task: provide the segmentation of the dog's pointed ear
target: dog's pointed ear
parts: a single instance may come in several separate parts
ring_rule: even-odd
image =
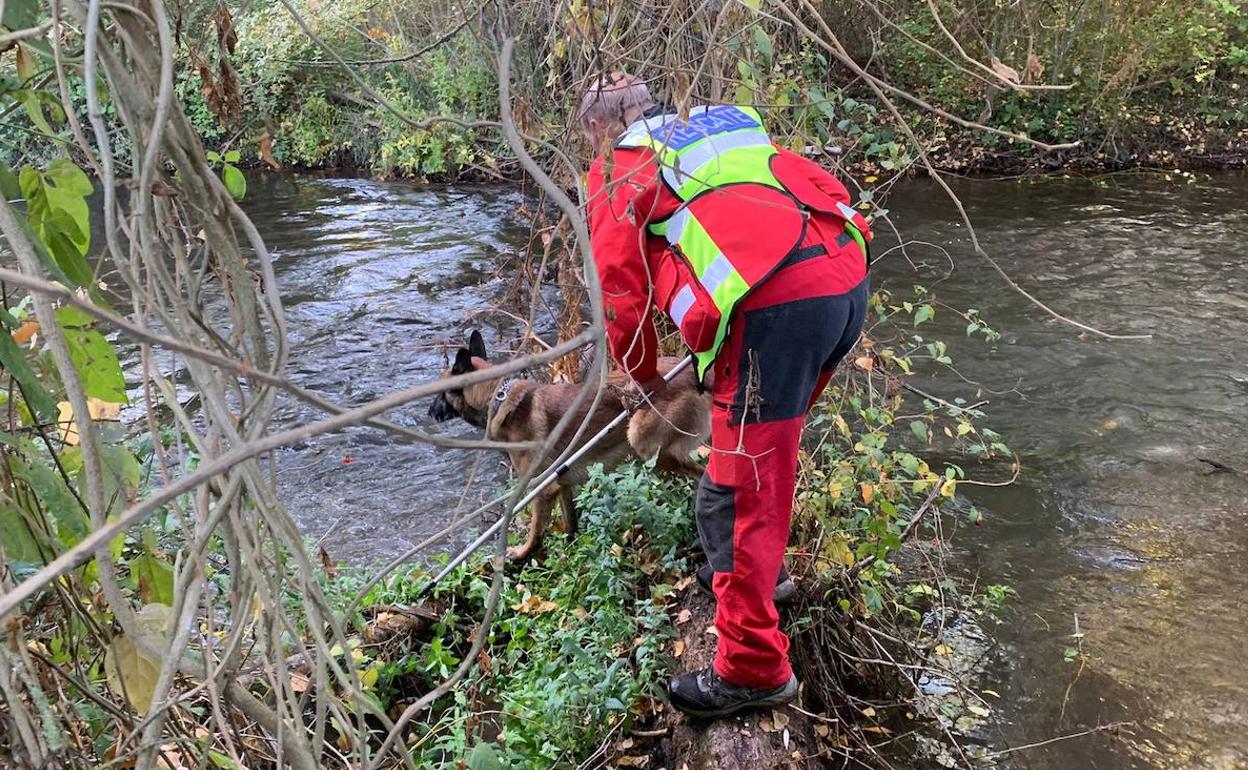
[[[488,360],[488,357],[483,337],[478,330],[474,330],[470,336],[468,350],[471,356],[484,360]]]
[[[451,370],[451,375],[458,375],[473,371],[474,367],[472,362],[473,354],[466,348],[460,348],[456,355],[455,361]]]

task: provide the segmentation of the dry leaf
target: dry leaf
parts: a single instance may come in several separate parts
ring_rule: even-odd
[[[864,503],[869,505],[872,501],[874,496],[874,486],[868,482],[861,482],[860,487],[862,496]]]
[[[864,371],[872,371],[874,367],[874,358],[871,356],[861,356],[854,359],[854,365]]]
[[[771,718],[772,717],[763,717],[758,724],[759,729],[766,733],[773,733],[777,731],[777,728]]]
[[[678,580],[674,585],[674,589],[679,592],[683,591],[691,585],[695,579],[694,575],[689,575]]]
[[[262,132],[258,140],[259,146],[259,155],[273,170],[278,170],[282,167],[276,160],[272,154],[273,140],[266,127]]]
[[[615,759],[615,763],[617,767],[634,767],[638,768],[645,767],[649,761],[649,757],[645,755],[636,755],[634,756],[623,756]]]
[[[861,710],[862,716],[869,718],[875,717],[877,712],[873,707],[869,706]]]
[[[1015,85],[1019,84],[1021,79],[1019,74],[1016,70],[1001,62],[995,55],[991,60],[991,67],[994,73],[1001,79]]]
[[[71,404],[67,401],[57,402],[58,415],[57,422],[57,427],[63,443],[69,446],[78,446],[80,439],[76,424],[73,419],[73,409]]]
[[[30,320],[24,323],[12,334],[12,338],[17,345],[24,345],[29,341],[39,329],[38,321]]]
[[[789,715],[783,711],[777,710],[773,710],[771,713],[771,718],[773,723],[777,729],[782,729],[787,727],[790,721]]]
[[[713,625],[709,625],[706,629],[704,633],[710,635],[717,637],[719,636],[719,630]]]
[[[544,614],[555,610],[559,607],[555,602],[548,600],[544,600],[539,596],[530,594],[527,598],[511,606],[512,609],[523,614]]]
[[[677,639],[673,645],[673,654],[676,658],[682,656],[686,648],[686,644],[684,640]]]
[[[946,656],[951,654],[953,652],[952,648],[944,644],[939,644],[934,649],[935,654],[942,656]]]
[[[303,693],[309,688],[310,682],[309,678],[307,676],[297,673],[293,673],[291,676],[291,688],[294,693]]]
[[[830,732],[830,729],[827,724],[821,723],[817,723],[813,729],[817,736],[822,738],[828,736]]]
[[[678,613],[675,623],[678,625],[688,622],[691,618],[692,613],[687,607]]]
[[[891,731],[887,728],[880,726],[868,726],[861,729],[865,732],[869,732],[883,734],[891,734]]]

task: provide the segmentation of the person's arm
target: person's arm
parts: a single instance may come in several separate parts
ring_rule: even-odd
[[[657,187],[656,166],[650,153],[640,150],[616,150],[609,165],[600,157],[591,167],[587,181],[589,226],[591,246],[601,285],[610,353],[618,366],[639,383],[651,382],[657,375],[658,342],[651,312],[652,289],[646,257],[646,224],[656,203]]]

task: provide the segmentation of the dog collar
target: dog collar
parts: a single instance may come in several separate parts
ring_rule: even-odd
[[[521,378],[517,377],[513,377],[503,382],[496,392],[495,395],[495,402],[499,404],[505,402],[512,388]]]

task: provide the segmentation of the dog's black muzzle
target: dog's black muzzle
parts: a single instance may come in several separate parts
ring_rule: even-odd
[[[459,414],[451,404],[447,400],[444,395],[439,394],[434,400],[428,410],[429,416],[439,422],[446,422],[459,416]]]

